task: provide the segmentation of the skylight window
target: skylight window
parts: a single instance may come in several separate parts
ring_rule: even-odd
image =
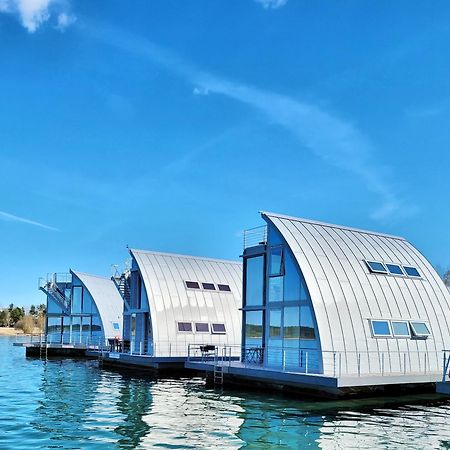
[[[217,285],[219,290],[220,291],[227,292],[231,292],[231,289],[229,285],[225,284],[219,284]]]
[[[226,333],[225,324],[221,323],[213,323],[212,326],[212,331],[211,329],[212,334],[224,334]]]
[[[409,266],[403,266],[403,268],[408,276],[413,277],[421,277],[421,276],[419,272],[415,267]]]
[[[404,273],[402,269],[398,264],[387,263],[385,264],[390,274],[397,275],[404,275]]]
[[[186,287],[192,289],[200,289],[199,283],[198,282],[190,281],[185,281]]]
[[[202,286],[204,290],[216,290],[215,285],[212,283],[202,283]]]
[[[114,330],[120,330],[120,328],[119,323],[115,322],[113,322],[113,326]]]
[[[192,332],[192,323],[190,322],[178,322],[178,331],[181,332]]]
[[[386,268],[382,262],[370,261],[366,261],[366,263],[369,269],[372,273],[381,273],[386,274],[388,273]]]
[[[409,325],[407,321],[391,321],[392,328],[393,334],[396,337],[410,337],[411,335],[410,329]]]
[[[431,335],[431,333],[426,323],[422,322],[414,321],[415,322],[410,322],[411,328],[415,337],[427,337]]]
[[[371,320],[371,325],[374,338],[375,337],[391,337],[392,335],[391,329],[389,323],[389,321],[385,320]]]
[[[209,324],[207,323],[195,323],[195,331],[201,333],[209,333]]]

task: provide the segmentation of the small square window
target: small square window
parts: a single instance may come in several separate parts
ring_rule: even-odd
[[[388,337],[392,336],[392,334],[389,323],[387,320],[371,320],[372,331],[374,337]]]
[[[386,263],[386,266],[390,274],[397,275],[404,275],[404,273],[402,269],[399,265],[396,264]]]
[[[383,263],[374,261],[366,261],[366,263],[369,269],[372,273],[387,273],[387,270]]]
[[[231,289],[229,285],[225,284],[218,284],[218,287],[219,291],[230,292],[231,292]]]
[[[115,322],[113,322],[113,326],[114,330],[120,330],[120,328],[119,323]]]
[[[196,332],[207,333],[209,333],[209,324],[207,323],[195,323],[195,328]]]
[[[202,286],[204,290],[216,290],[215,285],[212,283],[202,283]]]
[[[178,322],[178,331],[181,332],[192,332],[192,323],[190,322]]]
[[[186,287],[192,289],[200,289],[199,283],[198,282],[190,281],[185,281]]]
[[[426,323],[424,322],[419,322],[413,321],[415,322],[410,322],[411,328],[415,337],[427,337],[431,335],[430,331]]]
[[[419,277],[421,276],[419,272],[415,267],[409,266],[403,266],[403,268],[408,276],[413,277]]]
[[[396,337],[409,337],[411,336],[410,329],[408,322],[404,321],[392,321],[391,324],[392,325],[393,335]]]
[[[212,326],[212,333],[215,334],[225,334],[226,332],[225,325],[222,323],[213,323]]]

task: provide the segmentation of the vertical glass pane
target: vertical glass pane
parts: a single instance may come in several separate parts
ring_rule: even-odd
[[[77,343],[81,342],[81,317],[72,317],[72,343]]]
[[[285,307],[284,312],[283,331],[284,335],[283,344],[284,348],[283,350],[284,366],[289,369],[297,369],[299,365],[300,329],[300,307]]]
[[[263,291],[264,269],[264,256],[255,257],[246,259],[246,293],[245,304],[248,306],[263,305]]]
[[[279,247],[277,247],[271,248],[270,252],[269,265],[269,275],[272,276],[277,276],[282,275],[283,271],[282,263],[283,249],[280,245]]]
[[[64,318],[63,316],[63,325],[62,342],[65,343],[69,343],[71,340],[70,330],[71,322],[71,317],[69,317],[65,316]]]
[[[281,338],[281,310],[270,310],[269,315],[269,338],[272,339],[277,338]]]
[[[83,290],[82,286],[74,286],[72,289],[72,313],[75,314],[80,314],[81,312],[82,302],[82,298]]]
[[[245,314],[245,347],[256,346],[262,346],[263,332],[263,311],[247,311]]]
[[[301,290],[301,282],[299,272],[297,268],[296,263],[290,251],[285,251],[285,264],[284,287],[284,301],[298,301],[302,299]]]
[[[271,302],[282,302],[283,300],[283,277],[270,277],[268,283],[268,301]]]
[[[310,307],[308,306],[302,306],[300,314],[300,335],[301,339],[315,339],[314,323]]]
[[[91,297],[88,293],[89,292],[84,292],[83,299],[83,307],[82,309],[84,314],[90,314],[93,312],[92,309],[92,302],[93,304]]]

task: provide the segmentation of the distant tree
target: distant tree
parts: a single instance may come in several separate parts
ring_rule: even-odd
[[[8,310],[7,309],[3,309],[5,310],[0,311],[0,326],[3,327],[8,327],[10,323],[10,315]]]
[[[12,302],[9,306],[8,311],[11,313],[14,308],[14,304]]]
[[[39,310],[39,314],[44,315],[46,314],[46,305],[44,304],[40,304],[38,308]]]
[[[35,325],[34,318],[30,315],[25,315],[27,316],[23,316],[20,320],[19,319],[15,325],[15,328],[18,329],[22,330],[25,334],[29,334],[33,333]]]
[[[448,287],[450,287],[450,269],[449,269],[443,274],[442,278],[444,282],[444,284]]]
[[[36,316],[38,312],[35,305],[31,305],[29,312],[32,317],[35,317]]]
[[[14,307],[10,312],[10,326],[14,326],[17,322],[25,316],[25,313],[23,308],[18,307]]]

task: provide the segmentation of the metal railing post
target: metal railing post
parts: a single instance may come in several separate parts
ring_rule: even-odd
[[[306,364],[305,373],[308,374],[308,352],[306,352],[305,358]]]
[[[381,356],[381,373],[383,377],[384,375],[384,353],[382,353]]]
[[[333,377],[336,378],[336,352],[333,352]]]
[[[360,353],[358,353],[357,358],[358,375],[359,377],[361,374],[360,357]]]

